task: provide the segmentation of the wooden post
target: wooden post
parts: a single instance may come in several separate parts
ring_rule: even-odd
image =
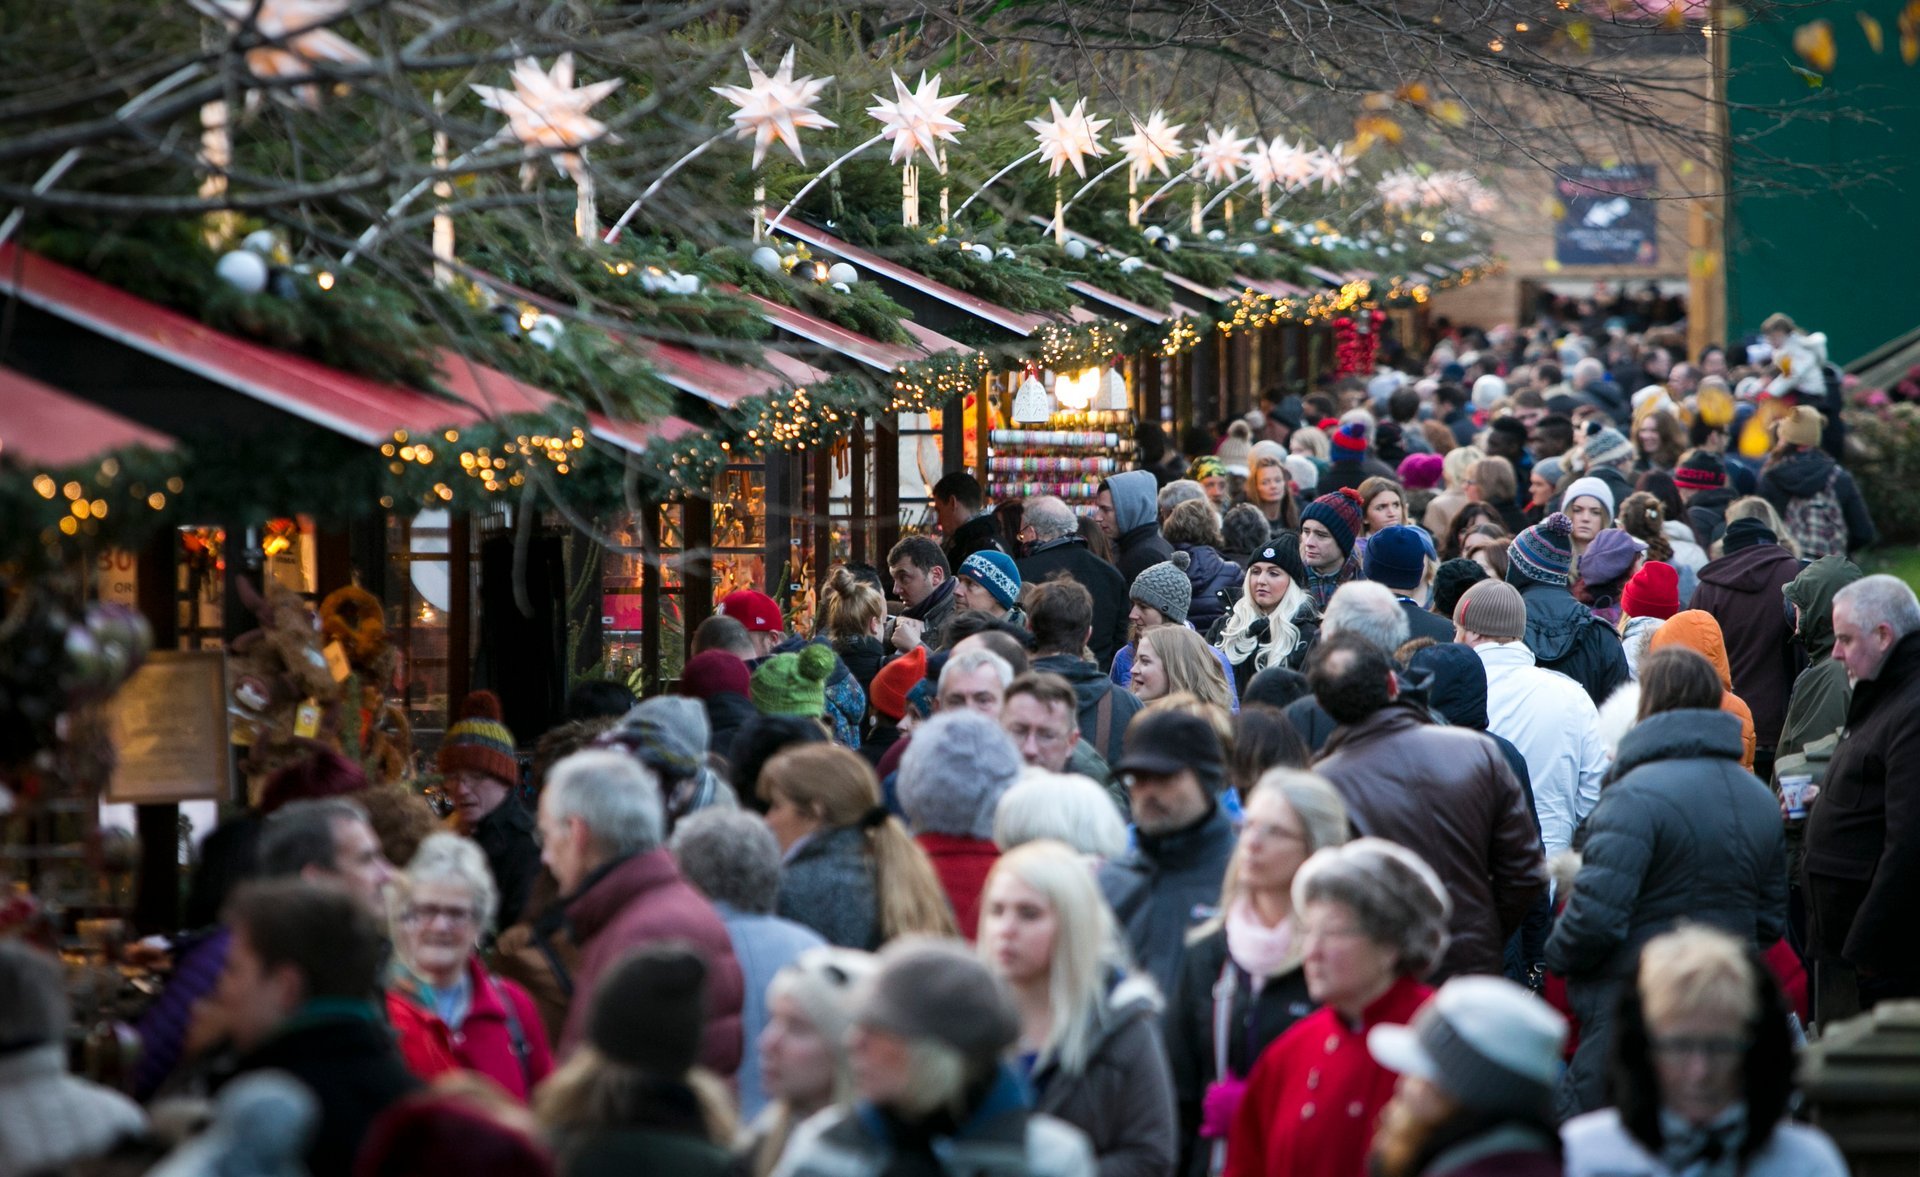
[[[857,563],[869,563],[870,534],[873,522],[869,514],[869,478],[871,473],[878,473],[871,461],[867,421],[857,419],[852,434],[851,470],[850,523],[851,559]],[[872,423],[878,429],[877,417]]]

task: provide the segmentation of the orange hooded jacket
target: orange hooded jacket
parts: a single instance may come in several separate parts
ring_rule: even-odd
[[[1704,656],[1711,662],[1719,676],[1723,687],[1721,709],[1738,717],[1742,726],[1742,765],[1749,771],[1753,770],[1756,741],[1754,721],[1748,705],[1731,691],[1732,681],[1724,637],[1718,621],[1710,614],[1702,610],[1687,610],[1675,614],[1658,628],[1649,639],[1647,649],[1651,651],[1673,646],[1688,648]]]

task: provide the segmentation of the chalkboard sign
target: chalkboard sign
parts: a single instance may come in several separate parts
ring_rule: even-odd
[[[1563,265],[1653,265],[1658,263],[1656,204],[1649,198],[1656,177],[1653,164],[1618,164],[1610,167],[1576,166],[1568,169],[1556,182],[1561,213],[1555,230],[1556,260]]]
[[[106,707],[117,759],[106,800],[118,803],[164,803],[191,800],[224,801],[231,796],[231,780],[225,654],[217,651],[155,651],[115,694]]]

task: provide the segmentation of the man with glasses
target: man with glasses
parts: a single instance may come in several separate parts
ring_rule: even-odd
[[[1033,671],[1016,677],[1008,687],[999,719],[1002,727],[1018,747],[1025,764],[1050,771],[1080,774],[1109,787],[1124,814],[1126,810],[1124,790],[1114,790],[1108,764],[1089,743],[1081,739],[1077,721],[1078,698],[1072,684],[1059,675],[1044,671]]]

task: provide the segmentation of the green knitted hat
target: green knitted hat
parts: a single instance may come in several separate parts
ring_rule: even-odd
[[[777,654],[767,659],[752,675],[750,681],[750,698],[756,709],[766,715],[787,715],[819,718],[825,712],[825,686],[835,667],[837,659],[831,648],[822,644],[809,644],[799,652]]]

